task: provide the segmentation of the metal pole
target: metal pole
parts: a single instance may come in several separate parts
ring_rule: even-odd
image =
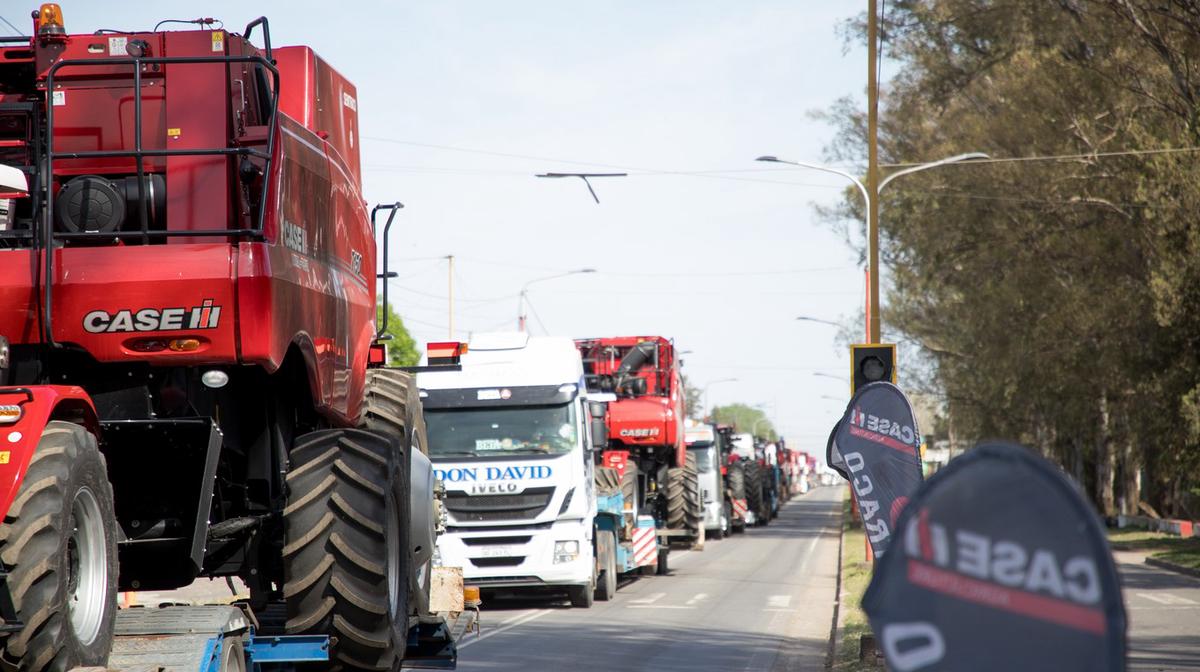
[[[869,154],[867,184],[871,197],[868,202],[869,294],[868,316],[869,342],[876,343],[880,342],[880,295],[879,291],[878,170],[878,146],[877,139],[878,123],[877,44],[878,40],[877,11],[877,0],[868,0],[868,150]]]
[[[454,255],[447,255],[448,265],[448,289],[449,319],[448,336],[451,341],[455,338],[454,312],[454,285],[453,281],[454,273]]]

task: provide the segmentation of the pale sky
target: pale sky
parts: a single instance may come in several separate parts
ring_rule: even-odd
[[[761,404],[793,447],[819,453],[848,396],[848,357],[832,326],[794,321],[799,314],[843,322],[862,310],[863,276],[853,252],[814,213],[813,204],[835,204],[845,184],[833,176],[753,162],[762,154],[819,162],[834,129],[808,116],[848,94],[861,99],[866,79],[865,49],[844,50],[836,26],[863,9],[856,3],[811,0],[435,1],[393,3],[261,2],[70,2],[61,2],[69,33],[105,28],[150,29],[158,19],[214,16],[236,33],[260,13],[269,17],[274,45],[308,44],[358,87],[366,199],[406,203],[392,234],[393,304],[419,343],[448,337],[447,255],[455,255],[455,334],[515,328],[519,289],[529,280],[587,266],[600,272],[540,282],[529,287],[532,332],[568,336],[662,334],[686,351],[684,372],[697,384],[736,376],[710,388],[709,402]],[[534,179],[533,174],[548,171],[630,172],[630,177],[595,180],[599,206],[581,181]],[[28,15],[7,2],[0,14],[27,31]]]

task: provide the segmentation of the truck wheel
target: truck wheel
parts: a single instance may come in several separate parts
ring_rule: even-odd
[[[115,510],[103,455],[99,452],[95,436],[79,425],[54,420],[46,426],[16,496],[0,528],[0,559],[9,570],[8,585],[16,611],[25,628],[0,641],[0,661],[6,668],[34,672],[106,665],[112,644],[117,595],[117,564]]]
[[[287,634],[328,635],[337,639],[330,653],[335,669],[346,668],[368,670],[391,669],[403,655],[407,632],[410,566],[407,515],[407,478],[399,466],[408,462],[392,440],[373,432],[352,429],[319,430],[300,437],[291,452],[291,469],[286,478],[290,497],[284,510],[285,544],[283,551]]]
[[[668,562],[669,552],[669,548],[659,548],[657,561],[656,574],[660,576],[664,576],[669,574],[669,566]]]
[[[597,581],[595,599],[602,601],[611,600],[615,595],[617,588],[616,546],[617,542],[615,533],[605,531],[597,535],[597,542],[601,544],[602,551],[601,556],[603,568]]]
[[[596,583],[595,569],[589,584],[578,586],[570,586],[568,589],[568,594],[572,608],[591,608],[595,599]]]

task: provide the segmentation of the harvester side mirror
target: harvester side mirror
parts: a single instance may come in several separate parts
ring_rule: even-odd
[[[19,198],[29,197],[28,176],[21,170],[12,166],[0,164],[0,198],[6,199]]]

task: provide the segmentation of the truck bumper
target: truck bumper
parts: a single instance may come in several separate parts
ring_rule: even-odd
[[[442,566],[462,567],[464,581],[483,587],[517,587],[585,585],[591,582],[594,563],[591,528],[580,521],[556,521],[550,528],[533,530],[520,526],[511,529],[474,532],[465,527],[440,536],[437,544]],[[574,559],[555,563],[555,544],[560,541],[577,543],[579,550]]]

